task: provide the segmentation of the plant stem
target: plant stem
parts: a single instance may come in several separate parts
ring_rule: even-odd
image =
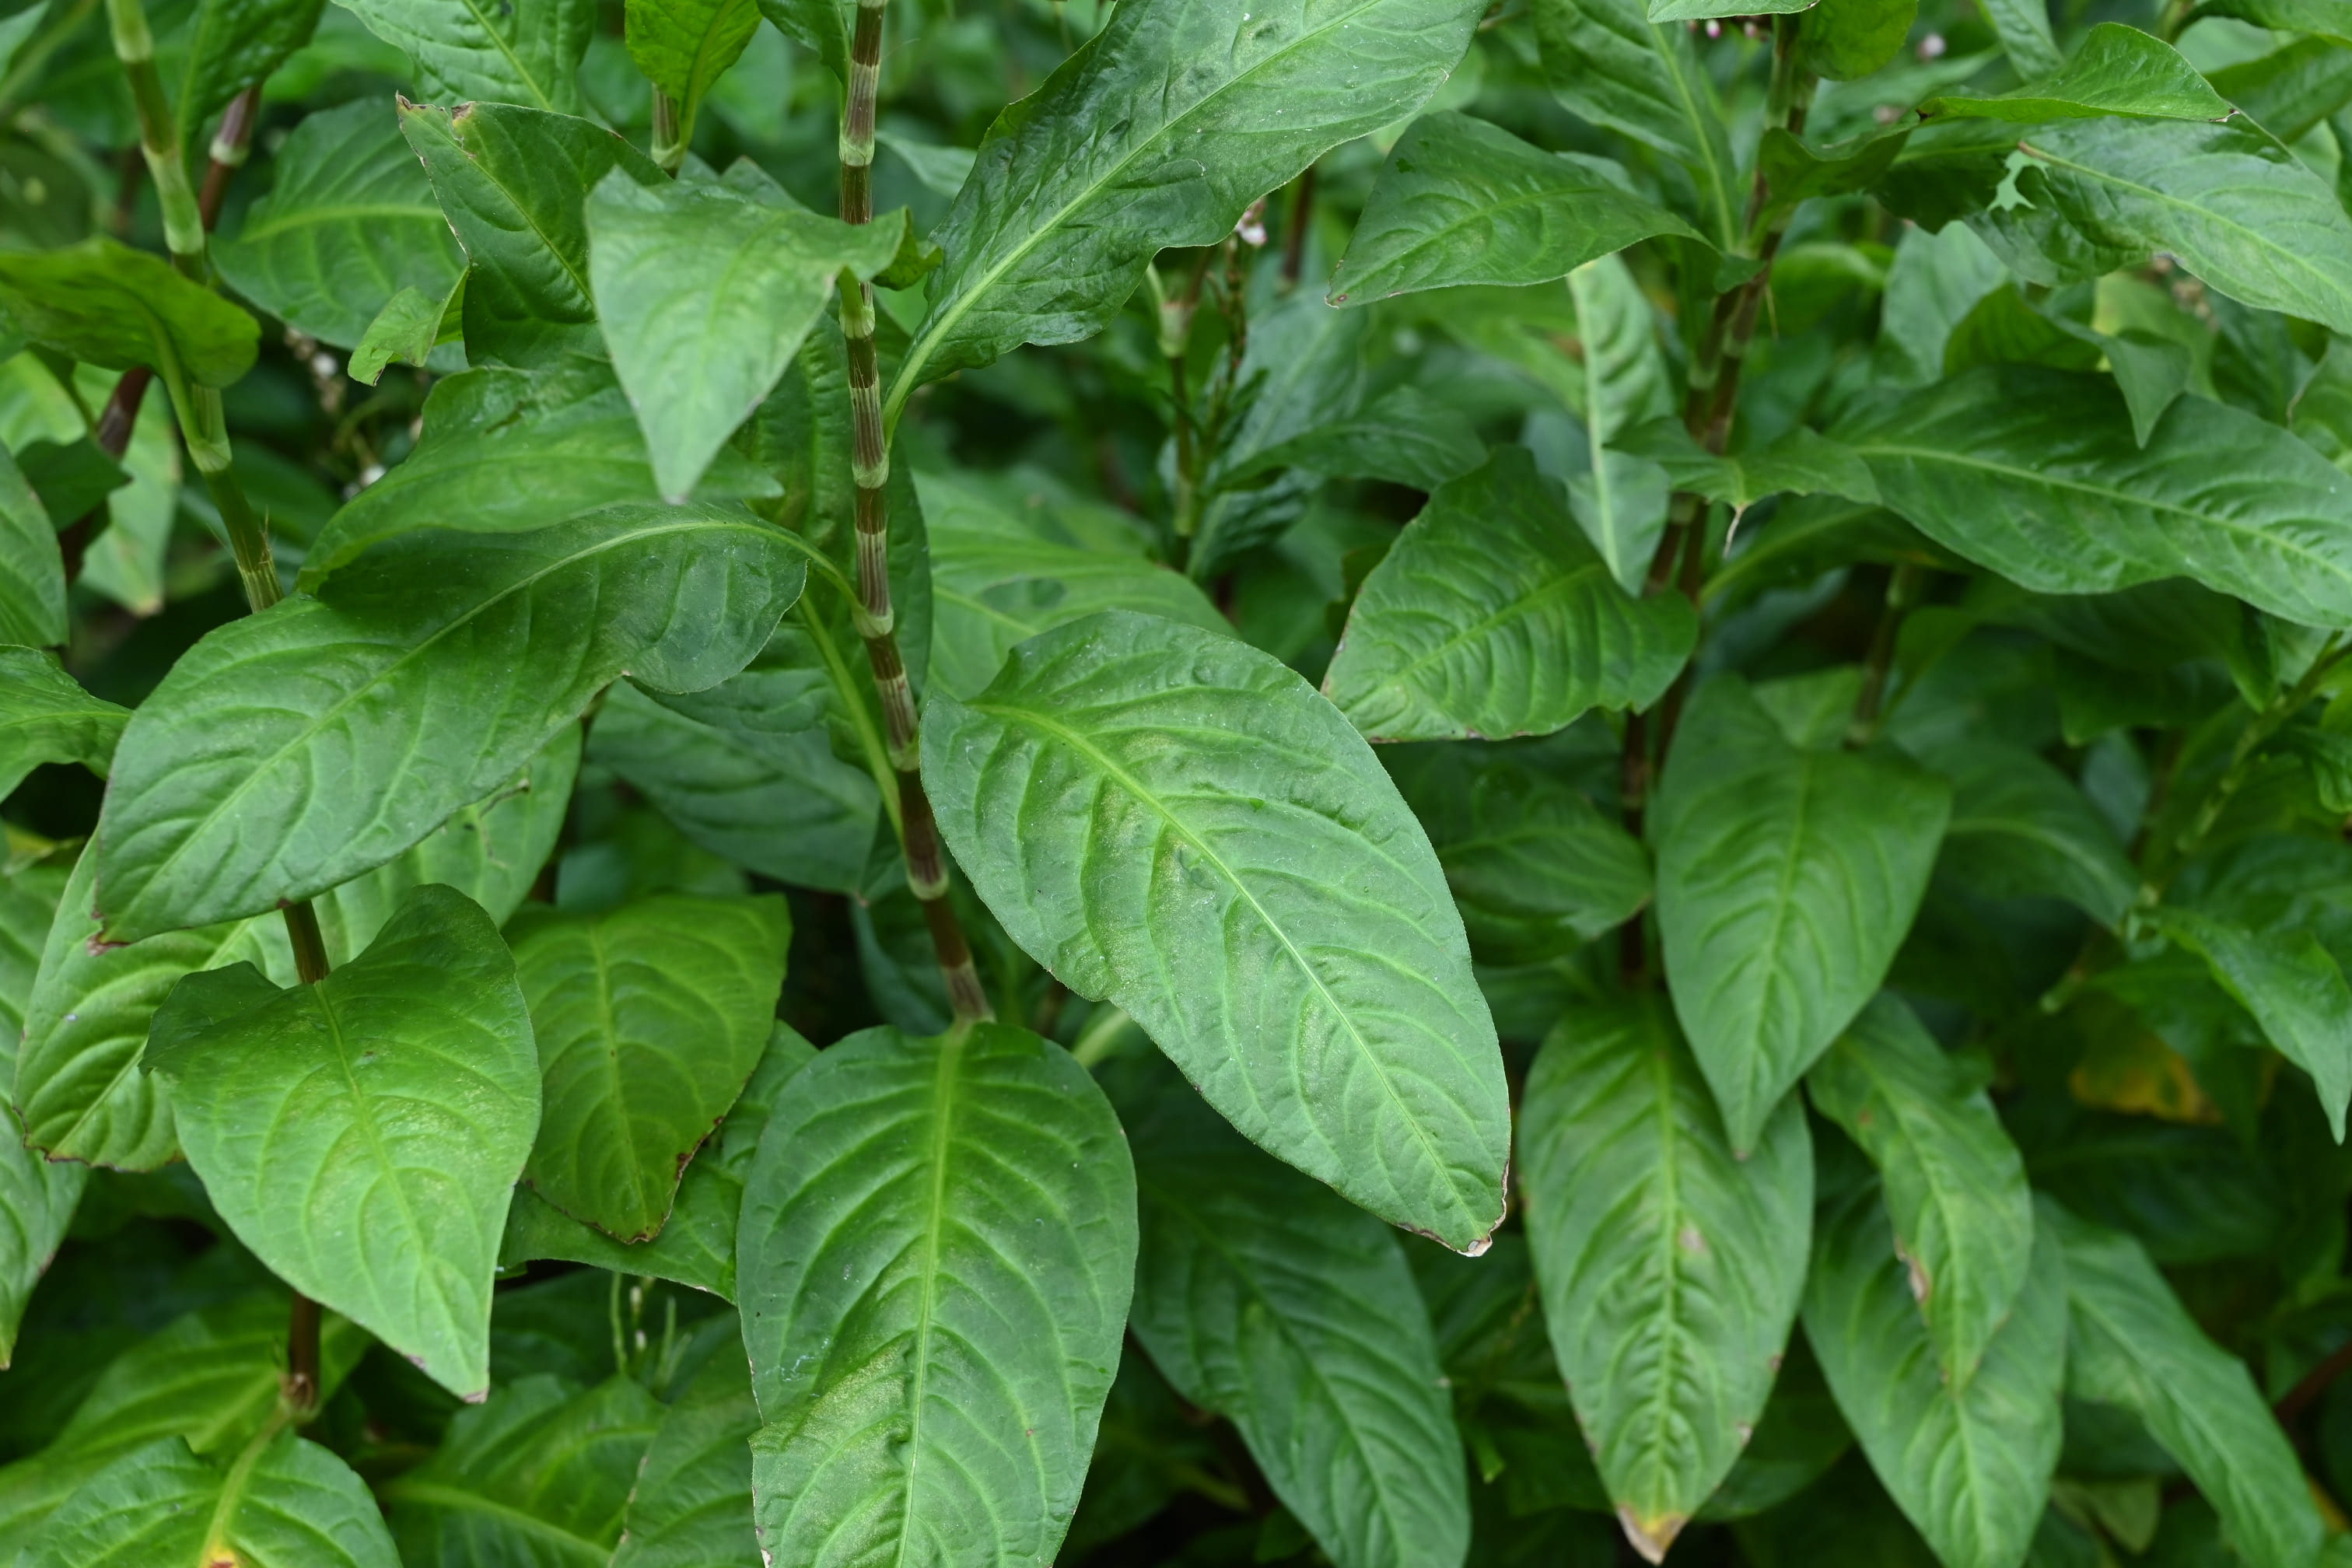
[[[688,148],[679,121],[677,102],[666,90],[656,86],[653,89],[653,121],[651,137],[652,160],[666,173],[676,177]]]
[[[887,753],[898,780],[900,844],[909,888],[920,904],[957,1023],[994,1016],[950,897],[950,872],[921,775],[919,718],[897,637],[888,572],[888,445],[881,408],[873,289],[845,272],[840,286],[841,323],[847,349],[856,556],[855,618],[866,647],[883,715]],[[859,0],[840,142],[840,216],[846,223],[862,225],[872,221],[870,167],[875,147],[875,116],[886,0]]]
[[[152,38],[142,0],[107,0],[113,47],[128,79],[139,121],[142,152],[158,195],[167,247],[176,267],[185,275],[201,282],[207,277],[205,226],[187,174],[178,126],[155,65]]]
[[[289,1335],[288,1370],[281,1384],[283,1402],[298,1424],[308,1419],[317,1409],[321,1388],[320,1354],[320,1342],[322,1310],[317,1302],[297,1291],[293,1297],[289,1313]]]
[[[227,106],[209,150],[209,163],[197,201],[201,226],[207,234],[215,227],[226,191],[233,174],[247,161],[254,122],[257,117],[261,89],[257,84],[238,94]]]
[[[1874,736],[1883,718],[1885,695],[1901,626],[1925,585],[1926,568],[1911,562],[1895,566],[1886,587],[1882,611],[1865,662],[1864,679],[1846,739],[1848,747],[1864,746]]]
[[[1286,292],[1298,285],[1303,268],[1304,252],[1311,224],[1316,184],[1316,166],[1311,163],[1300,176],[1291,208],[1290,221],[1286,231],[1279,276],[1282,288]]]

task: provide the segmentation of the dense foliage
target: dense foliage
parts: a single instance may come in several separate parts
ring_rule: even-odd
[[[1352,1568],[1676,1563],[1992,1568],[2352,1562],[2352,1290],[2346,1279],[2352,1046],[2352,7],[2341,0],[1792,0],[1730,18],[1711,0],[0,0],[0,1562],[24,1568],[808,1568],[1324,1563]]]

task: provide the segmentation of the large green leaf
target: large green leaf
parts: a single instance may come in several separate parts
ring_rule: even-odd
[[[31,342],[88,363],[115,370],[172,363],[194,384],[226,388],[250,369],[257,353],[258,326],[251,316],[203,286],[179,275],[161,256],[132,249],[102,235],[69,247],[38,253],[0,252],[0,321]]]
[[[1224,467],[1221,482],[1240,490],[1251,480],[1294,468],[1329,478],[1378,479],[1415,489],[1431,490],[1478,466],[1486,450],[1471,422],[1454,408],[1408,385],[1398,385],[1363,406]]]
[[[51,518],[5,446],[0,444],[0,639],[12,646],[53,647],[67,641],[66,588],[61,554]]]
[[[789,883],[847,893],[862,892],[882,800],[869,772],[837,759],[825,723],[829,693],[822,668],[813,671],[798,653],[806,647],[806,634],[789,622],[767,652],[748,669],[703,692],[667,697],[618,683],[608,692],[593,732],[591,757],[635,788],[696,845],[751,869]],[[798,646],[779,651],[789,638]]]
[[[236,237],[215,241],[212,253],[224,277],[239,293],[300,331],[337,347],[357,345],[380,310],[405,288],[436,301],[446,299],[465,261],[392,108],[373,97],[309,115],[293,130],[273,161],[276,184],[247,209]]]
[[[484,100],[571,113],[582,107],[576,73],[596,24],[596,7],[587,0],[513,0],[495,5],[471,0],[353,0],[350,6],[376,36],[406,52],[415,65],[423,95],[453,102]]]
[[[657,484],[665,496],[683,500],[728,437],[766,397],[832,297],[836,277],[845,270],[866,280],[890,266],[907,225],[898,214],[860,227],[810,213],[761,181],[679,181],[646,186],[617,168],[592,188],[586,203],[589,279],[614,368],[645,431]]]
[[[1150,0],[1119,8],[1036,92],[1005,110],[983,140],[972,175],[933,237],[948,255],[887,403],[893,418],[916,384],[989,361],[1023,343],[1064,343],[1093,335],[1118,312],[1158,250],[1219,242],[1254,199],[1286,183],[1324,152],[1412,112],[1461,59],[1481,8],[1475,0]]]
[[[837,82],[846,87],[853,70],[849,59],[856,7],[843,0],[757,0],[761,15],[788,37],[806,45]]]
[[[1600,258],[1570,273],[1567,281],[1580,361],[1560,385],[1584,428],[1586,473],[1568,479],[1570,507],[1579,524],[1610,564],[1612,574],[1629,592],[1640,591],[1664,526],[1669,496],[1668,483],[1655,464],[1608,447],[1622,432],[1670,412],[1674,395],[1656,332],[1654,309],[1621,257]]]
[[[630,0],[625,8],[625,37],[629,56],[647,79],[676,104],[676,138],[680,146],[690,144],[701,107],[714,83],[740,58],[761,23],[761,9],[754,0]]]
[[[310,42],[324,8],[323,0],[200,0],[191,9],[185,26],[160,43],[158,64],[163,68],[181,138],[190,148],[198,147],[213,116],[244,90],[263,84],[289,57]]]
[[[1922,747],[1922,760],[1954,786],[1953,809],[1946,837],[1945,868],[1969,887],[1992,899],[2039,896],[2063,898],[2110,928],[2119,924],[2137,896],[2138,878],[2110,827],[2078,785],[2050,763],[2022,747],[1976,735],[1964,742]]]
[[[2034,129],[2019,145],[2031,161],[2017,175],[2017,191],[2031,206],[1987,211],[1970,221],[2018,270],[2036,281],[2056,282],[2138,265],[2160,250],[2217,291],[2243,302],[2352,331],[2352,220],[2328,185],[2268,133],[2241,119],[2221,123],[2104,118],[2058,121]]]
[[[392,1480],[383,1491],[404,1568],[562,1568],[606,1563],[620,1533],[628,1494],[663,1414],[658,1402],[635,1380],[618,1375],[585,1391],[545,1373],[505,1384],[484,1406],[458,1413],[440,1447],[425,1464]]]
[[[2117,116],[2212,121],[2228,117],[2231,108],[2179,52],[2168,44],[2137,28],[2109,21],[2095,25],[2064,68],[2021,87],[1988,98],[1946,96],[1930,99],[1920,106],[1921,115],[1994,119],[2032,123],[2059,119]]]
[[[2117,1407],[2137,1417],[2221,1514],[2239,1556],[2253,1568],[2301,1568],[2311,1562],[2323,1534],[2322,1524],[2299,1462],[2243,1363],[2207,1339],[2137,1242],[2044,1204],[2037,1219],[2063,1243],[2069,1305],[2068,1394],[2078,1399]]]
[[[2021,365],[1987,365],[1903,396],[1871,405],[1835,432],[1868,461],[1886,504],[1943,545],[2038,593],[2097,594],[2181,575],[2302,624],[2352,626],[2352,496],[2340,471],[2286,430],[2237,409],[2193,396],[2177,401],[2141,447],[2126,403],[2108,379]]]
[[[624,1241],[647,1240],[664,1226],[688,1162],[740,1095],[765,1049],[782,980],[790,921],[781,896],[723,900],[666,894],[586,916],[551,913],[519,923],[512,947],[540,1056],[543,1104],[539,1137],[524,1177],[553,1206]]]
[[[2062,1442],[2061,1396],[2067,1359],[2065,1257],[2053,1237],[2038,1232],[2012,1261],[2021,1286],[2013,1311],[1985,1345],[1981,1362],[1966,1384],[1948,1379],[1916,1307],[1901,1242],[1892,1238],[1875,1184],[1863,1183],[1824,1209],[1804,1306],[1805,1331],[1843,1415],[1888,1492],[1948,1568],[2019,1568],[2033,1540]]]
[[[648,1447],[630,1495],[621,1542],[612,1560],[613,1568],[749,1568],[760,1559],[753,1522],[750,1440],[761,1426],[746,1366],[724,1349],[714,1356],[665,1413]]]
[[[418,889],[362,954],[317,984],[278,991],[247,963],[187,977],[156,1014],[146,1066],[173,1080],[179,1140],[222,1218],[281,1279],[368,1328],[457,1394],[478,1396],[488,1388],[488,1297],[508,1205],[539,1121],[538,1074],[530,1021],[510,956],[481,908],[443,885]]]
[[[2161,906],[2144,912],[2153,929],[2205,960],[2215,981],[2252,1015],[2272,1045],[2311,1076],[2332,1131],[2340,1142],[2345,1134],[2347,1105],[2352,1105],[2352,988],[2336,956],[2308,929],[2257,927],[2202,910]]]
[[[1712,79],[1698,59],[1691,30],[1683,24],[1652,22],[1643,0],[1537,0],[1532,14],[1546,75],[1555,95],[1573,112],[1601,127],[1622,132],[1679,163],[1693,184],[1697,226],[1721,247],[1730,247],[1742,235],[1745,192],[1729,145],[1726,118]]]
[[[1731,1469],[1764,1411],[1803,1289],[1813,1189],[1812,1151],[1802,1110],[1790,1100],[1768,1119],[1748,1158],[1736,1157],[1706,1086],[1663,1005],[1653,996],[1572,1010],[1550,1034],[1528,1077],[1519,1129],[1528,1230],[1551,1344],[1596,1463],[1629,1536],[1654,1563]]]
[[[1397,1237],[1333,1193],[1244,1145],[1166,1067],[1145,1059],[1120,1079],[1122,1116],[1135,1142],[1143,1230],[1131,1329],[1171,1385],[1190,1402],[1234,1422],[1275,1493],[1340,1568],[1459,1568],[1467,1545],[1468,1512],[1461,1456],[1427,1314]]]
[[[151,1568],[162,1564],[236,1564],[240,1568],[398,1568],[400,1559],[366,1484],[333,1452],[282,1430],[266,1447],[223,1468],[198,1458],[181,1436],[165,1437],[130,1452],[86,1483],[58,1510],[16,1560],[24,1568]]]
[[[177,1154],[166,1083],[137,1069],[154,1011],[185,973],[244,961],[254,962],[280,984],[296,981],[292,955],[278,913],[156,936],[122,947],[100,943],[92,906],[96,856],[80,856],[43,950],[24,1022],[25,1041],[14,1080],[14,1105],[32,1144],[59,1158],[139,1171],[158,1167]],[[431,881],[455,886],[502,921],[520,906],[552,848],[566,813],[581,751],[577,728],[567,727],[490,798],[458,813],[400,858],[333,889],[314,902],[331,962],[342,963],[364,949],[410,890]]]
[[[461,808],[494,791],[619,674],[669,690],[705,689],[741,668],[763,644],[801,588],[804,569],[797,541],[740,510],[622,506],[531,534],[398,535],[335,574],[314,598],[299,596],[214,631],[183,657],[124,731],[99,831],[100,891],[108,940],[122,941],[255,912],[321,891],[401,852]],[[281,826],[265,837],[247,831],[256,820]]]
[[[32,1291],[59,1247],[82,1192],[87,1173],[81,1166],[47,1162],[24,1142],[0,1110],[0,1372],[9,1366],[20,1321]],[[37,862],[0,877],[0,1083],[11,1082],[27,1001],[42,949],[67,879],[63,868]]]
[[[1533,768],[1468,754],[1465,748],[1439,745],[1390,749],[1381,757],[1432,840],[1475,952],[1484,963],[1528,963],[1563,955],[1631,919],[1650,899],[1652,876],[1643,846],[1584,796]]]
[[[452,110],[403,103],[401,131],[421,159],[451,228],[470,261],[462,311],[470,362],[545,367],[570,354],[598,356],[604,352],[591,281],[584,204],[588,193],[615,169],[642,185],[667,183],[656,166],[614,132],[583,119],[511,104],[471,103]],[[521,0],[520,11],[549,0]]]
[[[425,402],[423,439],[406,458],[338,511],[310,545],[300,584],[313,592],[325,575],[383,538],[425,527],[487,532],[522,531],[547,526],[617,501],[656,501],[659,494],[635,416],[607,362],[573,360],[545,371],[527,372],[502,366],[480,367],[438,381]],[[700,500],[778,495],[777,481],[731,452],[722,452],[705,477]]]
[[[1894,753],[1803,751],[1791,744],[1739,678],[1711,679],[1691,700],[1659,784],[1651,820],[1657,858],[1658,920],[1675,1008],[1723,1112],[1734,1149],[1750,1149],[1773,1107],[1876,992],[1920,904],[1949,810],[1949,787]]]
[[[1231,626],[1192,580],[1146,559],[1139,536],[1120,523],[1076,531],[1059,512],[1037,505],[1017,510],[1012,499],[976,476],[920,473],[916,477],[929,536],[935,612],[932,676],[957,698],[970,698],[992,681],[1016,643],[1103,609],[1127,609],[1220,631]]]
[[[130,714],[127,710],[92,696],[65,671],[56,656],[29,647],[0,647],[0,796],[13,791],[33,768],[47,763],[79,763],[103,777]]]
[[[1527,449],[1499,447],[1482,468],[1441,488],[1362,584],[1322,688],[1361,732],[1377,741],[1496,738],[1557,731],[1593,707],[1643,709],[1661,696],[1685,662],[1696,636],[1696,617],[1680,595],[1637,596],[1622,589],[1610,565],[1570,517],[1562,488],[1537,469]]]
[[[1509,1120],[1491,1016],[1470,975],[1466,941],[1427,839],[1362,740],[1286,666],[1231,638],[1159,618],[1113,610],[1020,644],[995,681],[968,704],[935,690],[924,725],[924,770],[948,844],[1010,936],[1076,994],[1121,1005],[1245,1135],[1377,1214],[1462,1249],[1482,1247],[1501,1216]]]
[[[1890,994],[1881,994],[1811,1069],[1806,1079],[1814,1107],[1845,1131],[1878,1167],[1906,1281],[1940,1364],[1936,1376],[1952,1391],[1965,1390],[2023,1289],[2034,1244],[2033,1210],[2023,1162],[1985,1094],[1924,1029],[1906,1005]]]
[[[1085,1070],[1059,1047],[1017,1027],[982,1022],[927,1040],[887,1027],[865,1031],[821,1054],[772,1111],[747,1180],[739,1247],[739,1300],[763,1427],[754,1442],[752,1473],[761,1552],[772,1563],[926,1560],[944,1564],[1051,1562],[1077,1500],[1103,1401],[1115,1373],[1135,1268],[1135,1178],[1118,1121]]]
[[[624,1244],[592,1226],[568,1217],[526,1186],[518,1190],[499,1253],[502,1268],[545,1258],[575,1261],[625,1274],[667,1279],[732,1301],[736,1295],[736,1239],[744,1178],[769,1115],[791,1079],[815,1056],[814,1048],[788,1025],[774,1024],[763,1057],[717,1133],[718,1144],[688,1165],[667,1223],[650,1242]]]
[[[2029,81],[2058,72],[2065,60],[2053,37],[2047,0],[1988,0],[1982,9],[2016,72]]]
[[[1632,193],[1616,166],[1542,151],[1495,126],[1457,112],[1422,116],[1399,140],[1383,166],[1329,288],[1331,303],[1364,303],[1402,293],[1473,284],[1528,285],[1558,279],[1581,265],[1658,235],[1701,237],[1680,218]]]
[[[13,1559],[46,1517],[83,1484],[125,1454],[160,1438],[184,1438],[198,1455],[224,1460],[257,1433],[278,1407],[285,1369],[289,1308],[285,1295],[273,1290],[190,1311],[134,1343],[103,1370],[53,1439],[37,1454],[0,1469],[0,1548]],[[331,1395],[370,1342],[347,1320],[330,1315],[320,1328],[321,1396]]]

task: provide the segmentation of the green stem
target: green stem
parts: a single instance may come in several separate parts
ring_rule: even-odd
[[[651,137],[651,156],[656,164],[673,177],[677,175],[686,154],[689,129],[681,125],[677,102],[663,89],[653,88],[653,122]]]
[[[1104,1003],[1099,1005],[1070,1047],[1071,1056],[1083,1066],[1091,1068],[1108,1057],[1129,1030],[1137,1026],[1129,1015],[1114,1005]]]
[[[224,1479],[222,1490],[207,1526],[204,1549],[196,1560],[206,1564],[241,1563],[247,1559],[228,1540],[231,1528],[249,1486],[252,1473],[263,1454],[289,1423],[297,1419],[297,1414],[281,1402],[238,1453]]]
[[[189,180],[178,126],[155,64],[153,42],[142,0],[107,0],[113,47],[128,79],[139,120],[142,151],[158,195],[167,247],[176,266],[186,275],[202,282],[207,276],[205,231],[197,198]]]
[[[950,895],[950,869],[921,776],[919,721],[911,686],[897,640],[888,569],[888,437],[882,415],[873,289],[845,271],[840,285],[840,313],[848,362],[857,596],[852,606],[882,710],[887,755],[896,776],[900,810],[895,816],[909,889],[919,902],[958,1023],[993,1016]],[[859,0],[841,135],[841,218],[859,226],[872,221],[870,167],[875,147],[875,119],[886,0]]]

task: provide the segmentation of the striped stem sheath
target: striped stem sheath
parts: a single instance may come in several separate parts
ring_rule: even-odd
[[[207,271],[205,232],[196,195],[189,181],[177,125],[154,61],[154,46],[142,0],[107,0],[113,47],[128,79],[138,117],[142,153],[156,191],[168,247],[175,265],[186,275],[202,282]]]
[[[919,902],[958,1021],[993,1016],[950,895],[950,871],[920,773],[919,721],[911,687],[898,644],[888,572],[888,450],[881,403],[872,288],[845,272],[840,288],[840,316],[846,349],[852,429],[856,600],[853,616],[865,646],[884,718],[885,739],[902,802],[901,844],[910,889]],[[870,223],[876,109],[886,0],[858,0],[840,143],[840,216],[849,224]]]

